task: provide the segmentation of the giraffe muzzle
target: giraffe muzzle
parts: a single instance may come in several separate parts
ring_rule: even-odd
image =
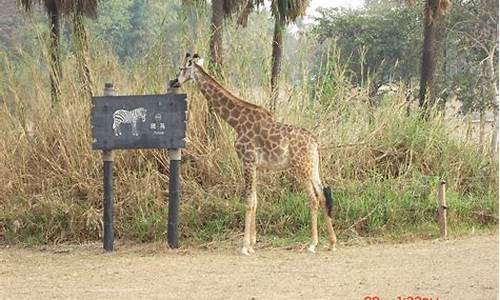
[[[169,83],[169,87],[174,88],[180,88],[181,86],[181,85],[177,78],[176,79],[170,80]]]

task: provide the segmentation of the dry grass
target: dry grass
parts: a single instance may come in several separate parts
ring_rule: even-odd
[[[487,222],[478,216],[498,215],[498,169],[496,156],[480,153],[477,145],[456,137],[450,122],[439,117],[423,123],[416,114],[406,115],[405,91],[401,87],[393,94],[382,99],[381,104],[373,113],[373,123],[369,122],[367,89],[351,86],[337,65],[328,82],[310,82],[308,70],[304,69],[300,83],[292,85],[291,79],[284,77],[281,101],[277,115],[279,119],[308,128],[317,135],[322,145],[322,170],[324,181],[335,188],[335,224],[342,237],[379,234],[408,227],[416,227],[433,222],[435,206],[434,189],[437,178],[444,177],[448,180],[451,224],[489,224],[498,222],[494,218]],[[100,237],[102,226],[102,185],[100,152],[92,151],[89,119],[90,101],[79,87],[74,58],[67,55],[63,61],[62,103],[55,107],[51,107],[46,68],[46,51],[31,55],[20,51],[15,55],[1,54],[0,93],[4,99],[0,114],[0,237],[9,242],[45,243],[50,242],[96,240]],[[183,237],[199,242],[235,238],[242,227],[242,204],[239,199],[243,181],[233,146],[234,135],[231,129],[221,121],[221,134],[212,140],[207,132],[207,104],[194,86],[188,86],[189,104],[188,146],[183,152],[182,177],[181,232]],[[142,241],[162,239],[164,235],[168,181],[168,158],[165,151],[143,150],[139,151],[115,151],[115,231],[118,237]],[[168,76],[174,73],[166,55],[153,46],[150,53],[137,62],[120,63],[108,48],[94,40],[91,66],[95,76],[95,90],[100,90],[104,82],[113,81],[118,85],[118,94],[162,93]],[[300,192],[286,179],[275,174],[263,174],[260,178],[259,230],[266,235],[301,238],[308,235],[308,204]],[[252,63],[261,59],[264,54],[247,52],[230,55],[226,61],[247,61],[235,69],[227,70],[225,83],[232,90],[257,104],[266,104],[266,88],[258,83],[266,81],[267,67]]]

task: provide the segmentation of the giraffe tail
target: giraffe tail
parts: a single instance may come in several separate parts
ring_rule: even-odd
[[[332,188],[328,186],[323,188],[323,192],[326,200],[325,203],[328,215],[331,219],[332,215],[333,201],[333,198],[331,189]]]

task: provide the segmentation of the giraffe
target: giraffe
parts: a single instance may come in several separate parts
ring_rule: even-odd
[[[176,79],[170,81],[170,86],[176,88],[190,80],[194,81],[208,102],[211,109],[230,125],[235,131],[237,135],[234,146],[242,165],[244,177],[245,222],[243,244],[241,251],[243,255],[253,254],[256,241],[257,178],[257,173],[266,170],[286,170],[305,190],[310,201],[311,219],[311,243],[307,249],[314,254],[318,243],[317,220],[318,208],[321,203],[329,236],[329,249],[335,251],[336,237],[332,224],[331,210],[333,201],[330,188],[323,186],[320,176],[320,160],[318,143],[310,132],[302,128],[287,124],[277,122],[269,111],[262,107],[245,101],[237,97],[227,90],[203,69],[203,59],[196,54],[192,56],[188,53]]]

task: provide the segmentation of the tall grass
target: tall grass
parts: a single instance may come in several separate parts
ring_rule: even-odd
[[[479,147],[452,134],[451,121],[440,116],[424,122],[415,114],[406,115],[405,89],[401,87],[394,93],[383,98],[370,121],[367,87],[351,86],[347,68],[337,56],[329,57],[325,66],[310,66],[314,61],[314,39],[304,36],[298,40],[296,56],[303,62],[295,67],[285,60],[280,102],[276,118],[310,129],[316,134],[321,144],[323,181],[334,188],[335,228],[343,239],[361,236],[378,236],[411,228],[427,228],[435,222],[436,200],[435,191],[438,177],[448,181],[451,226],[496,224],[498,211],[498,161],[496,156],[479,153]],[[91,103],[78,83],[75,58],[68,51],[63,59],[62,103],[51,108],[47,69],[48,62],[45,44],[39,43],[40,52],[0,53],[0,95],[4,100],[0,115],[0,237],[4,242],[48,243],[67,241],[77,242],[99,239],[102,231],[102,182],[100,153],[91,149],[89,116]],[[233,146],[234,132],[222,122],[221,134],[212,140],[206,131],[208,105],[194,86],[185,86],[189,101],[188,147],[183,150],[182,174],[181,237],[196,242],[230,239],[238,235],[243,227],[243,178]],[[163,239],[166,228],[166,204],[168,200],[168,158],[165,151],[157,150],[114,151],[115,233],[120,238],[144,241]],[[175,74],[174,56],[181,57],[182,49],[164,51],[164,37],[158,36],[146,55],[133,61],[120,61],[105,42],[93,38],[90,63],[94,74],[96,91],[110,80],[117,85],[119,94],[162,93],[168,78]],[[267,105],[269,56],[271,32],[239,31],[227,29],[228,41],[224,85],[251,102]],[[300,239],[309,235],[309,214],[307,200],[299,188],[282,176],[259,173],[258,231],[265,236]],[[200,30],[197,45],[199,53],[206,53],[207,32]],[[312,72],[316,67],[324,69],[322,78],[313,79]],[[188,51],[192,42],[184,37],[178,46]],[[176,37],[180,42],[183,38],[182,32]],[[426,230],[424,236],[433,235]]]

